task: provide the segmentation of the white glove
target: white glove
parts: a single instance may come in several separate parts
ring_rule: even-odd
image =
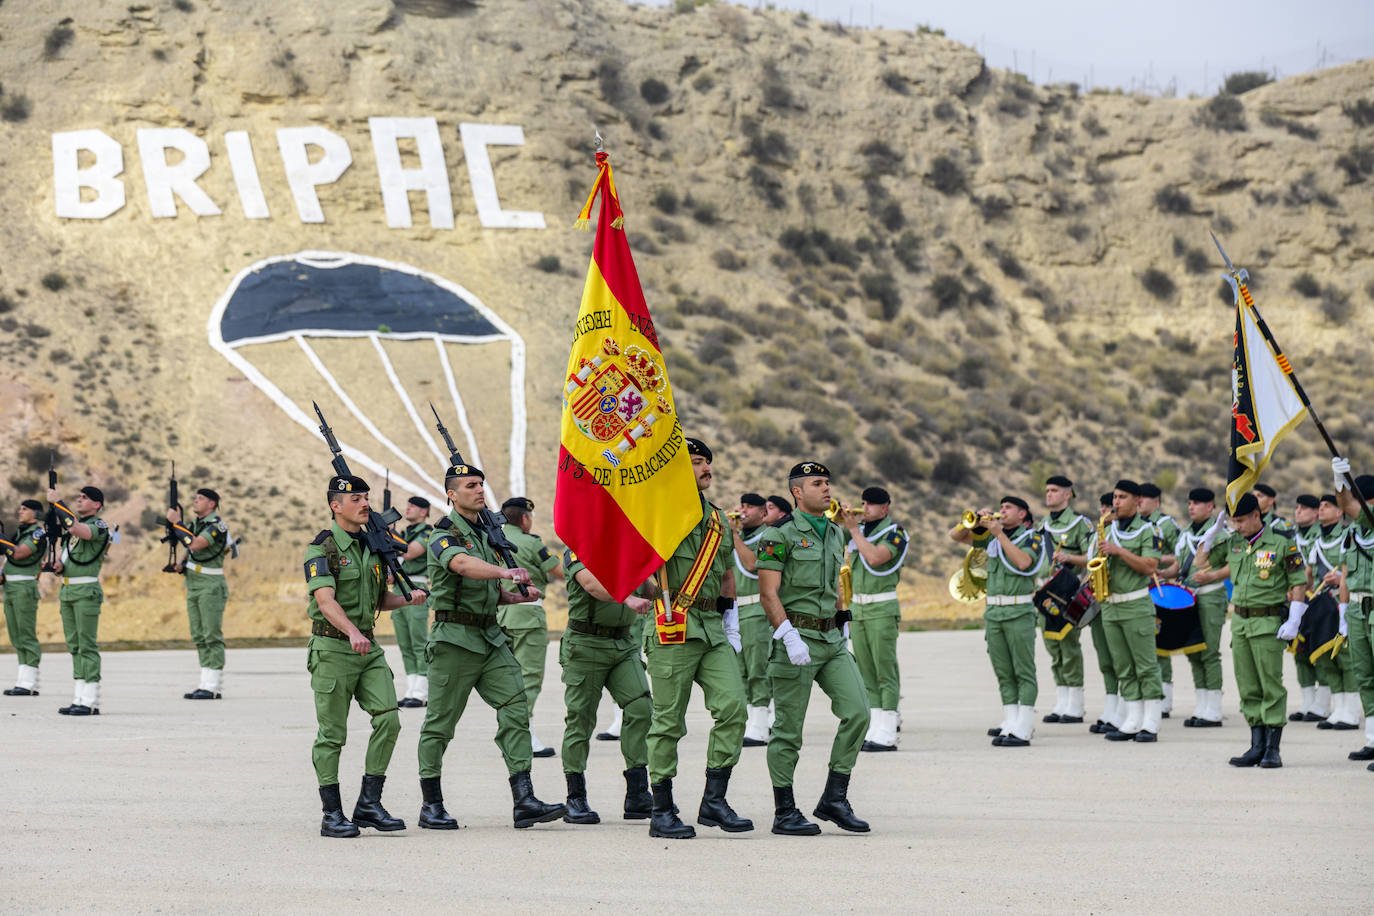
[[[850,639],[850,622],[846,620],[843,624],[843,637],[846,642]]]
[[[730,607],[723,615],[723,623],[726,639],[737,654],[741,651],[742,645],[739,626],[739,617],[737,604],[733,600]]]
[[[790,661],[795,666],[809,665],[811,661],[808,648],[800,634],[792,625],[790,621],[786,620],[774,631],[773,638],[782,640]]]
[[[1335,490],[1339,492],[1349,487],[1346,476],[1351,470],[1351,463],[1347,458],[1339,457],[1332,457],[1331,462],[1333,473]]]
[[[1346,614],[1348,603],[1341,603],[1338,605],[1339,617],[1338,634],[1343,637],[1348,636],[1348,627],[1346,618]]]
[[[1300,601],[1291,601],[1287,621],[1278,629],[1277,638],[1284,641],[1290,641],[1297,637],[1301,620],[1308,606],[1306,602]]]

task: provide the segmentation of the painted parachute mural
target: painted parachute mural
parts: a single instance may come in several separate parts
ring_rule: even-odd
[[[378,478],[389,468],[393,486],[443,505],[442,472],[450,457],[435,435],[427,402],[432,401],[446,421],[456,416],[464,457],[488,471],[488,500],[494,500],[490,481],[504,464],[511,494],[525,493],[524,463],[526,424],[524,392],[525,344],[513,329],[463,287],[410,266],[354,254],[310,251],[264,259],[239,272],[212,311],[207,328],[209,343],[298,424],[320,437],[309,402],[316,399],[335,429],[346,457]],[[478,444],[509,437],[508,460],[488,454],[485,461]],[[470,417],[461,391],[480,404],[480,412]],[[508,385],[492,384],[508,372]]]

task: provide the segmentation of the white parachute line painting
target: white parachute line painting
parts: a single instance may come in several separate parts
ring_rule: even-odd
[[[423,468],[429,461],[416,461],[377,428],[345,392],[305,339],[309,337],[340,338],[369,337],[391,382],[427,447],[446,465],[448,461],[423,422],[381,344],[381,339],[408,341],[434,339],[471,462],[478,465],[478,447],[446,352],[446,344],[509,343],[511,416],[509,480],[511,494],[524,494],[527,422],[524,389],[526,351],[522,337],[464,287],[405,264],[350,253],[307,251],[262,259],[240,271],[213,308],[206,325],[209,344],[295,422],[322,440],[315,420],[238,350],[258,344],[295,341],[314,369],[375,441],[419,474],[420,484],[402,474],[392,473],[394,483],[441,506],[445,501],[442,484]],[[312,326],[308,313],[331,304],[306,297],[300,302],[258,324],[279,324],[279,328],[259,327],[252,333],[254,303],[235,302],[245,284],[294,283],[310,279],[303,273],[282,279],[295,266],[330,272],[355,265],[370,267],[394,289],[398,302],[383,301],[374,313],[342,315],[339,324],[373,322],[371,328]],[[348,442],[339,443],[347,459],[381,476],[390,465]],[[457,302],[432,303],[428,298],[415,299],[426,284],[436,286]],[[381,329],[388,312],[409,295],[411,302],[392,318],[399,330]],[[488,481],[486,489],[489,501],[495,498]],[[424,329],[431,321],[436,329]]]

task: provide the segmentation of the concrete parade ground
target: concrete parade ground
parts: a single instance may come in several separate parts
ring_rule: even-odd
[[[696,841],[650,840],[646,821],[622,821],[623,765],[616,743],[593,741],[587,775],[590,803],[603,817],[597,827],[554,823],[515,831],[506,771],[493,741],[495,714],[474,695],[444,763],[445,804],[464,829],[447,833],[417,829],[416,743],[424,710],[406,710],[383,801],[411,829],[344,840],[319,837],[319,798],[309,757],[316,724],[303,648],[229,650],[222,701],[190,702],[180,696],[196,685],[197,665],[192,651],[106,652],[101,716],[74,720],[55,712],[72,697],[68,656],[45,652],[39,698],[0,697],[4,785],[0,805],[7,836],[0,862],[0,904],[6,912],[366,912],[763,911],[1249,913],[1367,911],[1372,877],[1366,850],[1374,831],[1374,774],[1345,755],[1362,744],[1362,733],[1291,724],[1284,732],[1282,770],[1234,769],[1225,761],[1249,746],[1226,658],[1225,728],[1184,729],[1194,701],[1186,660],[1175,660],[1178,697],[1156,745],[1109,743],[1080,726],[1038,723],[1055,699],[1046,656],[1038,649],[1041,696],[1031,748],[994,748],[984,733],[1001,715],[980,631],[903,633],[900,638],[904,724],[899,752],[861,755],[849,794],[857,814],[873,824],[870,835],[849,835],[826,823],[819,838],[772,836],[772,798],[763,749],[746,749],[730,786],[729,801],[758,828],[738,836],[699,826]],[[834,721],[819,690],[813,697],[796,784],[797,804],[808,817],[823,787]],[[684,820],[693,822],[702,787],[708,717],[696,693],[675,789]],[[534,720],[541,739],[559,747],[563,712],[555,642]],[[355,706],[340,774],[346,814],[356,798],[369,722]],[[534,792],[545,801],[562,801],[565,791],[560,758],[534,760]],[[1101,688],[1089,651],[1088,721],[1100,710]],[[11,678],[15,656],[0,656],[0,673]],[[399,652],[388,646],[393,671],[401,672]],[[1289,662],[1290,710],[1298,705]],[[603,698],[600,725],[609,721],[609,699]]]

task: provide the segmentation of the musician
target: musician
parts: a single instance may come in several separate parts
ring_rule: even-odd
[[[1309,593],[1325,589],[1336,595],[1340,594],[1343,577],[1340,558],[1346,530],[1337,497],[1333,493],[1321,496],[1317,512],[1317,525],[1312,534],[1310,551],[1303,557],[1308,564]],[[1314,663],[1319,683],[1327,685],[1331,693],[1331,714],[1316,725],[1319,730],[1356,730],[1361,722],[1355,670],[1348,664],[1348,652],[1326,652]],[[1309,641],[1306,647],[1310,652],[1318,648]]]
[[[1180,580],[1180,584],[1192,590],[1206,646],[1205,650],[1186,656],[1191,666],[1196,697],[1194,713],[1182,723],[1187,727],[1220,727],[1222,723],[1222,701],[1223,669],[1221,657],[1221,635],[1227,612],[1227,599],[1224,580],[1213,567],[1224,564],[1226,532],[1220,518],[1213,519],[1215,495],[1210,488],[1194,487],[1188,494],[1188,527],[1181,531],[1173,553],[1166,556],[1160,568],[1160,578]]]
[[[793,505],[787,497],[777,495],[773,495],[768,498],[765,508],[764,525],[771,527],[777,527],[787,522],[790,518],[793,511]]]
[[[42,522],[43,504],[36,499],[24,499],[18,513],[18,528],[12,539],[0,531],[0,547],[7,558],[2,575],[5,618],[9,639],[17,654],[18,668],[15,686],[2,692],[8,696],[38,696],[39,668],[41,649],[36,630],[37,612],[39,598],[38,579],[44,555],[47,533]]]
[[[1153,483],[1140,483],[1141,493],[1138,509],[1139,514],[1158,529],[1160,538],[1160,548],[1162,556],[1166,558],[1173,555],[1179,538],[1180,526],[1172,517],[1162,512],[1160,507],[1162,495],[1161,489]],[[1164,696],[1163,708],[1161,714],[1162,718],[1169,718],[1172,710],[1173,692],[1172,657],[1167,655],[1158,657]]]
[[[1046,551],[1051,550],[1054,567],[1046,573],[1052,576],[1058,567],[1073,567],[1080,575],[1086,565],[1094,531],[1093,521],[1069,508],[1075,494],[1072,481],[1062,475],[1048,477],[1045,486],[1045,503],[1048,513],[1041,522],[1040,531]],[[1051,712],[1042,718],[1045,723],[1081,723],[1084,715],[1084,666],[1080,629],[1072,627],[1058,639],[1042,633],[1043,643],[1051,659],[1052,673],[1056,687],[1056,703]],[[1099,619],[1095,617],[1090,624],[1100,666],[1111,669],[1110,657]],[[1043,624],[1043,617],[1037,614],[1038,621]]]
[[[1112,657],[1110,644],[1107,638],[1104,620],[1099,612],[1090,623],[1099,670],[1103,678],[1105,695],[1102,714],[1088,730],[1093,733],[1105,735],[1115,730],[1125,719],[1125,707],[1121,701],[1120,688],[1116,673],[1117,667]],[[1100,495],[1098,517],[1109,514],[1114,517],[1114,492],[1108,491]],[[1097,545],[1096,532],[1090,546],[1089,554],[1095,554]]]
[[[1279,753],[1287,695],[1282,676],[1282,658],[1286,642],[1297,636],[1305,608],[1306,572],[1298,546],[1263,520],[1255,494],[1245,494],[1238,500],[1233,519],[1234,531],[1225,541],[1227,564],[1215,570],[1233,579],[1233,603],[1232,640],[1234,674],[1241,701],[1241,710],[1251,730],[1251,747],[1243,754],[1228,760],[1232,766],[1273,768],[1283,766]]]
[[[1345,568],[1344,589],[1348,591],[1343,600],[1349,602],[1340,621],[1340,632],[1350,640],[1342,652],[1348,652],[1350,664],[1355,671],[1360,701],[1365,718],[1365,746],[1348,754],[1351,760],[1374,761],[1374,633],[1370,630],[1374,622],[1374,520],[1362,510],[1360,501],[1350,490],[1345,476],[1349,471],[1348,460],[1332,459],[1337,495],[1342,512],[1352,519],[1344,542],[1342,558]],[[1374,499],[1374,475],[1362,475],[1354,480],[1361,494]],[[1374,771],[1374,762],[1368,767]]]
[[[1033,518],[1026,501],[1016,496],[1003,496],[998,515],[989,508],[979,509],[979,526],[971,529],[957,524],[949,533],[954,541],[988,551],[986,606],[984,618],[987,652],[999,685],[1004,721],[995,729],[988,730],[996,747],[1020,747],[1029,746],[1033,729],[1034,704],[1038,693],[1034,654],[1036,612],[1033,599],[1037,577],[1044,565],[1043,537],[1033,528]]]
[[[1293,655],[1297,679],[1301,692],[1302,701],[1299,709],[1288,717],[1289,721],[1300,722],[1323,722],[1331,713],[1331,687],[1322,682],[1307,652],[1300,646]],[[1311,552],[1314,533],[1317,529],[1317,511],[1320,501],[1315,495],[1304,493],[1296,497],[1294,518],[1296,524],[1287,533],[1293,538],[1305,560]]]
[[[1294,528],[1293,524],[1277,514],[1274,508],[1277,498],[1277,491],[1270,485],[1263,483],[1257,483],[1252,492],[1257,499],[1265,526],[1272,528],[1278,533],[1291,538]]]
[[[743,741],[743,747],[766,746],[769,737],[772,696],[771,684],[766,673],[771,646],[771,631],[759,598],[756,547],[766,525],[765,518],[769,504],[763,496],[753,492],[741,495],[739,508],[730,518],[736,534],[734,541],[734,564],[741,647],[737,657],[746,693],[746,724]]]
[[[1106,543],[1097,545],[1098,552],[1107,558],[1109,592],[1101,610],[1125,710],[1124,720],[1105,736],[1109,741],[1156,742],[1162,711],[1163,695],[1155,644],[1155,609],[1149,595],[1149,588],[1161,556],[1158,533],[1154,526],[1140,516],[1138,510],[1140,484],[1128,479],[1117,481],[1113,493],[1114,523],[1107,530]]]

